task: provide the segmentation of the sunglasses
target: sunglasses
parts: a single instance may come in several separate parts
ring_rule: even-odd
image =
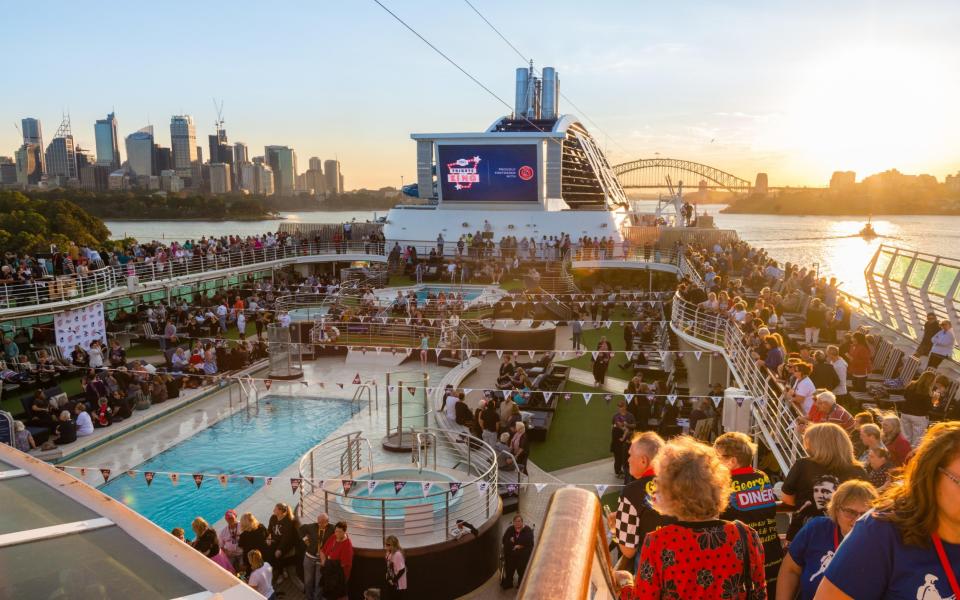
[[[846,507],[841,507],[840,510],[844,515],[851,519],[857,520],[865,514],[866,514],[866,511],[859,511]]]

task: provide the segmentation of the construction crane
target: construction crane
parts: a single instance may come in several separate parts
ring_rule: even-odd
[[[223,107],[224,102],[221,98],[219,105],[216,98],[212,98],[217,116],[217,120],[215,122],[215,128],[218,140],[222,139],[222,135],[221,133],[223,129],[224,121],[222,117]]]

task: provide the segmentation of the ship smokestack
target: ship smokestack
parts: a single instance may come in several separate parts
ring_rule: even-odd
[[[541,111],[541,119],[556,119],[558,116],[559,79],[554,67],[544,67],[542,73]]]
[[[526,116],[529,102],[530,102],[528,93],[529,88],[530,70],[526,67],[516,69],[515,115],[515,118],[521,118]]]

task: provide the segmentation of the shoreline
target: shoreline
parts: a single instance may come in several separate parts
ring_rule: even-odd
[[[781,216],[802,217],[812,216],[815,217],[852,217],[865,218],[874,216],[879,217],[920,216],[960,216],[960,210],[937,211],[923,212],[868,212],[846,213],[810,212],[789,212],[777,211],[739,210],[729,206],[718,211],[723,214],[735,214]]]
[[[101,221],[120,222],[143,222],[166,221],[203,222],[218,222],[239,221],[250,222],[255,221],[278,220],[286,220],[286,217],[278,215],[266,215],[264,216],[228,217],[217,218],[213,217],[188,217],[184,218],[170,217],[152,217],[146,218],[98,217]]]

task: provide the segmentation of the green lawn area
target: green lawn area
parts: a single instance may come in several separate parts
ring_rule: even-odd
[[[596,392],[589,404],[585,404],[582,397],[574,396],[569,402],[560,398],[546,441],[531,443],[531,460],[548,472],[589,462],[610,456],[609,448],[611,419],[616,409],[616,401],[621,397],[615,394],[609,406],[603,398],[604,392],[594,387],[568,382],[565,391],[574,392]]]
[[[602,327],[584,330],[581,337],[581,343],[588,351],[581,357],[565,361],[559,363],[564,364],[587,371],[592,371],[592,355],[588,352],[595,349],[601,337],[605,336],[612,346],[612,350],[625,351],[623,336],[623,326],[619,323],[613,323],[609,329]],[[621,369],[619,365],[626,362],[625,355],[617,352],[613,357],[609,365],[607,374],[612,377],[628,380],[632,378],[632,370]],[[611,313],[611,320],[623,320],[633,316],[624,309],[614,309]]]

